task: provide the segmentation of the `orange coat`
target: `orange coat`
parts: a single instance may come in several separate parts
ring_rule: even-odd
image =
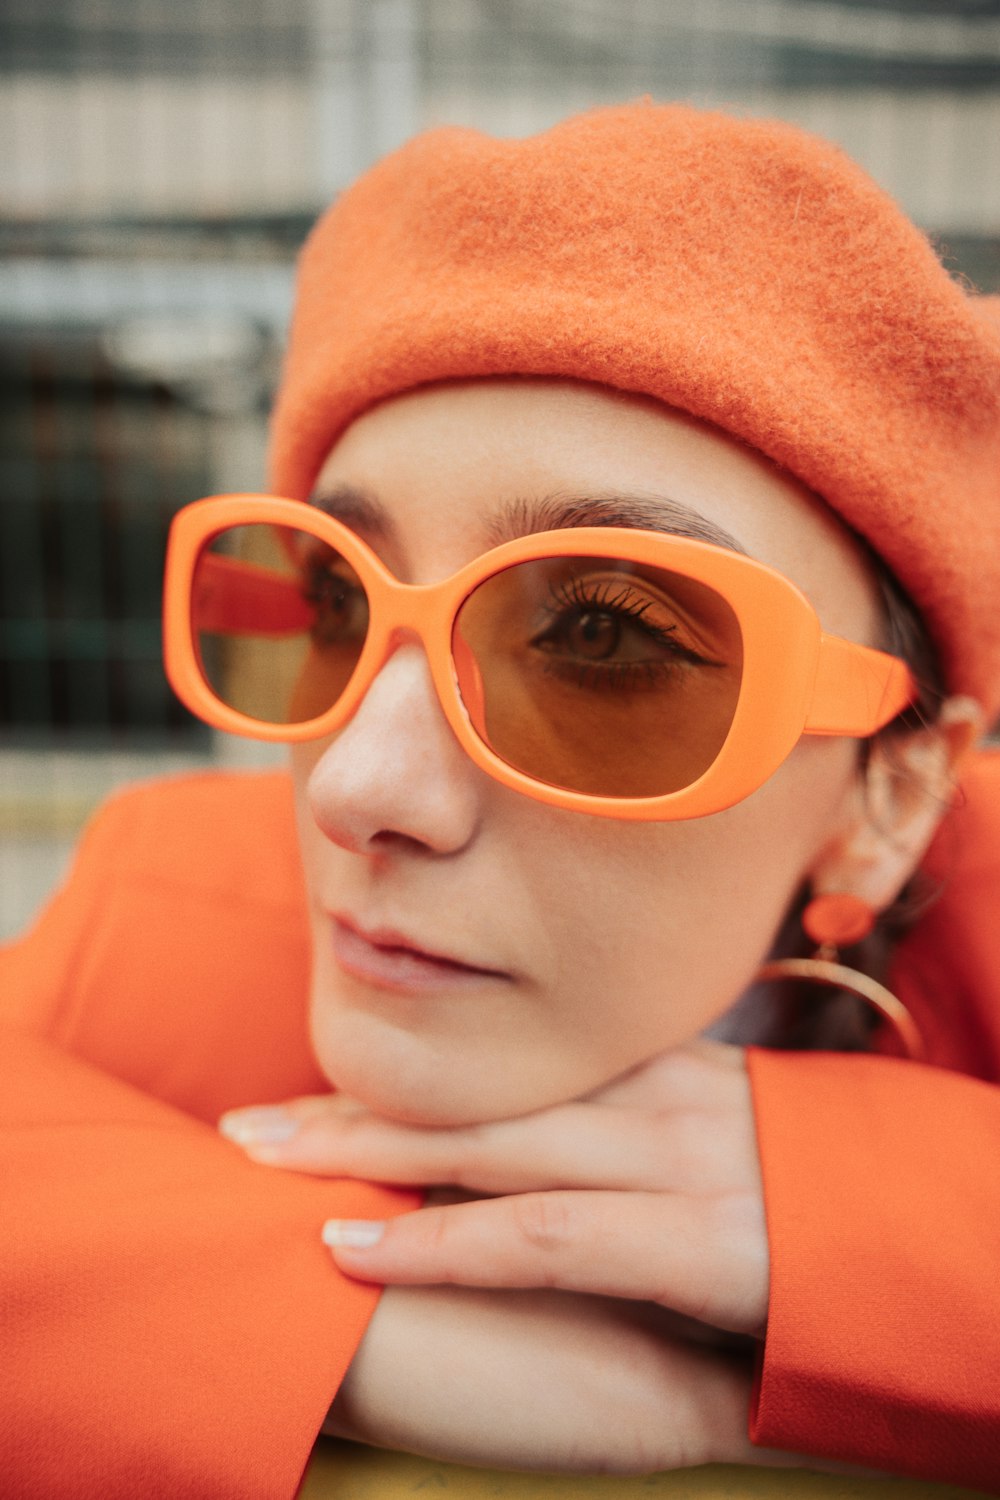
[[[304,1036],[308,945],[287,778],[280,775],[202,775],[124,792],[99,813],[85,836],[71,878],[29,936],[0,953],[0,1179],[3,1183],[0,1285],[3,1331],[0,1463],[3,1491],[27,1500],[66,1492],[81,1500],[140,1494],[182,1500],[285,1500],[294,1494],[315,1435],[374,1306],[374,1293],[340,1276],[318,1238],[324,1218],[382,1216],[411,1206],[412,1196],[368,1185],[310,1180],[253,1166],[213,1128],[222,1109],[324,1089]],[[1000,967],[993,961],[991,915],[1000,880],[1000,756],[981,757],[968,781],[969,807],[952,815],[936,861],[953,867],[947,892],[901,950],[898,986],[922,1024],[935,1068],[882,1057],[751,1053],[774,1265],[769,1328],[751,1423],[757,1441],[1000,1491],[1000,1089]]]

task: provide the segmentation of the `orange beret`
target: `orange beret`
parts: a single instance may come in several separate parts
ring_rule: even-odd
[[[369,170],[320,220],[303,250],[289,352],[272,428],[271,481],[276,492],[305,498],[336,437],[359,413],[383,399],[429,381],[513,374],[568,377],[646,394],[715,424],[760,450],[816,492],[885,559],[919,606],[941,653],[950,687],[973,694],[991,711],[1000,705],[1000,321],[989,300],[969,295],[942,267],[927,241],[882,191],[838,149],[789,125],[645,101],[582,114],[530,139],[495,139],[468,129],[444,128],[419,136]]]

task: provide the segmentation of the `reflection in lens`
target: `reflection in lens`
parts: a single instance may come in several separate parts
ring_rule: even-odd
[[[515,769],[559,788],[607,797],[650,797],[680,790],[699,778],[715,760],[729,732],[738,698],[742,667],[742,638],[734,611],[713,589],[678,573],[612,558],[556,557],[517,564],[485,580],[462,605],[455,626],[455,658],[461,689],[477,731],[494,752]]]
[[[206,682],[223,703],[249,717],[268,724],[297,724],[316,718],[336,702],[350,679],[364,643],[368,622],[367,596],[355,572],[333,548],[307,533],[288,527],[254,524],[223,529],[204,547],[196,562],[191,592],[192,628]]]

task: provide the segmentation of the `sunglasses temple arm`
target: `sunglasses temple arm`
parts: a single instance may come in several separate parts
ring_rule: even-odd
[[[195,630],[221,634],[247,634],[277,636],[309,631],[315,612],[302,595],[297,583],[268,568],[218,554],[202,553],[191,587],[191,619]]]
[[[877,732],[915,700],[916,688],[911,672],[904,662],[888,654],[824,633],[821,637],[812,698],[804,730],[809,733],[863,738]]]

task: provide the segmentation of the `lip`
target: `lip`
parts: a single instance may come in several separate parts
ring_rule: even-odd
[[[452,956],[425,949],[403,934],[388,928],[367,929],[346,913],[330,913],[332,949],[337,964],[345,973],[370,985],[399,993],[416,993],[461,987],[511,978],[505,972],[474,965]]]

